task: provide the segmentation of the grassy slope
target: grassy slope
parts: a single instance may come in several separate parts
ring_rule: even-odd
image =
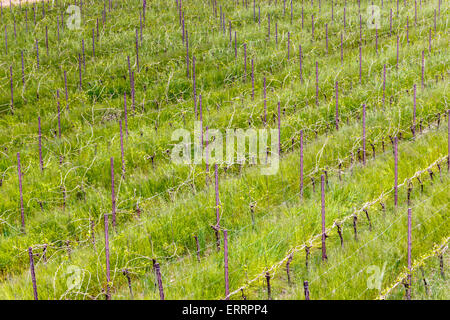
[[[11,46],[7,58],[13,60],[16,88],[15,114],[2,116],[2,146],[7,148],[0,159],[3,172],[2,232],[0,265],[5,278],[23,272],[27,265],[26,248],[31,244],[53,243],[49,252],[56,266],[66,259],[64,243],[67,239],[79,241],[80,253],[72,252],[88,262],[87,268],[98,280],[88,291],[94,297],[103,285],[101,251],[98,257],[90,250],[89,218],[96,220],[97,239],[102,238],[101,218],[104,212],[110,210],[108,159],[112,154],[116,159],[116,173],[120,172],[117,121],[112,121],[121,115],[123,90],[129,91],[128,82],[120,77],[127,74],[126,55],[133,56],[133,31],[129,29],[129,20],[122,10],[112,10],[110,21],[101,32],[95,59],[88,56],[83,91],[77,92],[77,63],[74,57],[83,36],[88,45],[94,14],[102,6],[91,6],[87,12],[87,24],[82,32],[63,38],[56,51],[46,58],[42,35],[45,20],[35,28],[41,42],[41,71],[34,70],[33,36],[25,36]],[[263,73],[269,78],[268,110],[273,113],[276,101],[280,99],[287,115],[283,120],[282,138],[286,149],[293,137],[298,145],[298,130],[304,129],[310,144],[306,149],[305,169],[317,179],[323,167],[334,173],[338,162],[357,150],[361,128],[357,118],[362,102],[368,105],[369,141],[377,142],[377,150],[381,149],[381,139],[402,131],[407,137],[411,120],[411,96],[404,92],[421,79],[417,73],[421,50],[427,47],[426,38],[433,6],[424,6],[418,27],[411,29],[409,49],[402,51],[399,71],[395,71],[395,36],[389,39],[386,24],[380,34],[380,58],[376,57],[373,47],[373,33],[364,30],[364,59],[371,62],[363,65],[364,83],[358,87],[358,31],[355,27],[357,6],[347,10],[349,29],[345,36],[345,62],[339,73],[343,119],[350,118],[350,123],[337,133],[325,133],[326,124],[333,126],[334,103],[333,72],[340,59],[338,36],[339,24],[330,27],[330,55],[324,55],[323,16],[316,27],[316,37],[322,40],[310,44],[310,30],[300,31],[298,25],[290,26],[287,19],[282,19],[281,6],[272,13],[280,19],[278,50],[273,40],[268,46],[263,39],[265,30],[256,28],[252,21],[251,10],[236,10],[232,18],[238,31],[250,46],[249,57],[256,57],[256,101],[250,99],[250,84],[241,82],[243,63],[235,63],[233,50],[227,47],[227,38],[222,36],[206,37],[206,27],[191,33],[191,50],[197,58],[198,90],[204,98],[206,124],[214,127],[245,126],[262,126],[259,116],[263,107],[261,88]],[[191,235],[198,234],[202,247],[212,247],[213,235],[208,226],[212,223],[214,202],[212,190],[191,195],[191,182],[199,192],[204,188],[204,174],[201,168],[173,167],[164,156],[164,150],[170,147],[170,135],[174,127],[193,124],[191,85],[183,70],[183,53],[175,9],[162,12],[155,4],[147,17],[148,21],[160,22],[159,27],[145,29],[140,58],[144,71],[136,73],[137,101],[145,102],[145,111],[129,119],[130,135],[126,143],[127,180],[121,182],[118,195],[120,234],[117,238],[118,248],[129,247],[117,256],[118,269],[124,266],[143,268],[143,275],[151,270],[151,257],[171,263],[195,248]],[[281,174],[266,180],[255,174],[255,169],[244,168],[244,182],[234,179],[237,169],[221,175],[221,200],[224,214],[223,225],[232,231],[243,228],[244,237],[251,228],[250,202],[257,201],[256,224],[267,223],[267,213],[281,208],[298,193],[298,174],[290,169],[298,162],[298,149],[284,159]],[[447,70],[446,40],[440,36],[445,24],[438,23],[438,33],[433,34],[433,51],[427,58],[427,90],[418,90],[418,119],[426,119],[446,109],[446,81],[435,83],[430,81]],[[50,134],[56,128],[55,87],[64,90],[60,66],[69,71],[70,111],[63,114],[63,140],[59,141]],[[14,158],[17,151],[21,151],[25,172],[24,184],[28,234],[19,237],[17,211],[17,181]],[[286,33],[289,28],[293,35],[291,39],[296,46],[303,37],[305,86],[299,84],[297,60],[286,61]],[[43,117],[45,173],[41,176],[36,159],[36,115]],[[209,276],[218,283],[211,293],[199,295],[195,288],[206,280],[193,278],[188,281],[201,281],[185,289],[194,297],[218,297],[222,286],[220,262]],[[382,113],[380,77],[383,63],[387,63],[388,75],[387,97],[393,96],[393,105]],[[314,112],[314,60],[319,59],[322,96],[318,112]],[[20,75],[20,48],[26,48],[27,84],[22,96],[16,97],[22,89]],[[198,12],[188,5],[184,16],[202,21],[213,18],[208,10]],[[399,20],[395,19],[394,31],[401,35],[401,44],[405,45],[404,30],[396,26],[404,24],[406,13],[402,11]],[[135,223],[133,207],[139,200],[145,216],[140,223]],[[69,190],[65,213],[59,207],[61,200],[60,185]],[[152,284],[144,275],[142,296],[154,295]],[[171,198],[165,190],[186,181],[184,188]],[[8,103],[9,85],[1,86],[5,107]],[[156,153],[156,169],[152,169],[148,156]],[[50,29],[50,44],[56,44],[55,30]],[[183,297],[185,293],[175,289],[172,298]],[[220,261],[220,256],[206,250],[207,256]],[[64,166],[57,165],[61,153],[64,157]],[[38,199],[44,202],[44,212],[40,212]],[[314,129],[319,131],[320,137],[314,142]],[[56,17],[50,14],[46,19],[49,24]],[[261,267],[261,261],[253,261],[253,267]],[[2,83],[8,84],[8,76],[5,72]],[[217,72],[208,72],[215,66],[220,66]],[[314,197],[307,188],[306,198]],[[62,283],[58,291],[64,290],[65,279]],[[306,5],[307,16],[313,11]],[[36,78],[43,82],[38,89]],[[60,297],[54,292],[47,297]],[[3,66],[11,63],[3,58]],[[232,278],[233,286],[240,281]],[[155,135],[155,121],[159,127]],[[143,230],[135,235],[135,228]],[[242,46],[238,56],[242,59]],[[118,52],[119,46],[127,49]]]

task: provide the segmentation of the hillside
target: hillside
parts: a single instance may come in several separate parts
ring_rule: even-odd
[[[449,261],[450,146],[448,2],[442,1],[245,0],[241,1],[207,0],[92,0],[78,1],[54,0],[11,5],[2,0],[0,62],[0,299],[438,299],[449,300]]]

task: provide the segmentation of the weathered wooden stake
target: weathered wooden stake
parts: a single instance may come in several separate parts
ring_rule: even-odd
[[[326,247],[325,240],[326,242],[325,215],[325,185],[324,181],[325,179],[324,175],[321,175],[321,204],[322,224],[322,261],[328,260],[327,259],[326,251]]]
[[[60,140],[61,138],[61,117],[60,106],[59,93],[59,89],[57,89],[57,103],[58,119],[58,136]]]
[[[411,300],[411,284],[412,286],[411,279],[412,268],[411,261],[411,244],[412,246],[411,235],[412,231],[411,224],[411,208],[408,208],[408,250],[407,254],[408,256],[408,272],[406,288],[406,298],[407,300]]]
[[[335,97],[336,103],[335,120],[335,124],[336,130],[339,130],[339,118],[338,101],[338,81],[336,81],[335,84]]]
[[[123,133],[122,122],[123,121],[119,120],[120,134],[121,153],[122,167],[122,177],[125,178],[125,165],[124,152],[123,137]]]
[[[116,203],[114,187],[114,159],[112,156],[110,159],[111,177],[111,186],[112,204],[112,221],[114,232],[116,229]]]
[[[282,153],[281,144],[281,112],[280,103],[278,100],[278,147],[279,157],[281,157],[281,151]]]
[[[386,89],[385,91],[386,85],[386,64],[384,64],[383,69],[383,109],[385,105],[385,93]]]
[[[448,126],[448,148],[447,163],[447,168],[449,173],[450,171],[450,108],[448,111],[447,109]]]
[[[11,65],[10,67],[10,83],[11,99],[11,110],[13,114],[14,112],[14,97],[13,80],[13,70]]]
[[[109,240],[108,215],[104,213],[104,218],[105,238],[105,247],[106,267],[106,271],[107,283],[106,288],[107,286],[106,296],[106,300],[111,300],[110,289],[111,278],[110,277],[110,267],[109,246]]]
[[[367,105],[363,104],[362,121],[363,130],[362,135],[362,157],[363,165],[367,164],[366,163],[366,106]]]
[[[225,292],[226,300],[230,300],[228,296],[230,292],[229,287],[229,279],[228,260],[228,235],[227,230],[223,230],[224,238],[224,262],[225,282]]]
[[[394,192],[394,199],[395,207],[397,207],[398,203],[398,139],[396,136],[394,139],[394,169],[395,173]]]
[[[128,137],[128,127],[127,114],[128,116],[127,107],[127,96],[125,91],[124,94],[124,116],[125,128],[125,132]]]
[[[20,159],[20,153],[17,153],[18,169],[19,186],[20,198],[21,214],[22,232],[25,233],[25,224],[24,215],[23,198],[22,179],[22,175]]]
[[[303,160],[304,162],[303,155],[303,130],[301,130],[300,133],[300,195],[301,199],[303,199],[304,185],[303,177],[304,171],[304,167]]]
[[[219,235],[220,221],[220,209],[219,205],[220,201],[219,196],[218,167],[217,162],[215,165],[215,195],[216,215],[216,223],[215,227],[216,239],[217,251],[220,251],[220,239]]]

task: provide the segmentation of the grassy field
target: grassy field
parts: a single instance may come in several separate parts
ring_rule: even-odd
[[[264,1],[154,0],[74,1],[56,0],[10,6],[2,1],[0,65],[0,299],[34,299],[29,251],[32,247],[38,299],[105,299],[109,290],[111,299],[161,299],[154,263],[159,263],[165,299],[224,299],[283,299],[305,299],[304,284],[307,280],[311,299],[405,299],[405,285],[399,284],[408,273],[408,207],[412,213],[412,277],[412,299],[449,299],[448,266],[449,195],[448,151],[450,147],[448,93],[448,4],[443,1],[372,1],[379,15],[379,29],[369,27],[371,1]],[[178,165],[171,160],[174,130],[183,128],[192,133],[199,119],[207,142],[206,129],[276,129],[280,120],[280,163],[276,174],[262,175],[260,164],[238,163],[217,162],[218,201],[216,205],[214,161]],[[322,261],[321,181],[323,176],[324,190],[327,261]],[[224,229],[228,235],[229,292],[225,288]],[[395,205],[394,144],[398,138],[398,201]],[[105,258],[105,214],[109,216],[109,270]],[[113,192],[110,160],[114,158],[114,188]],[[304,188],[299,186],[302,160]],[[21,184],[18,177],[18,153],[20,157]],[[111,222],[115,210],[116,226]],[[211,226],[219,226],[218,234]]]

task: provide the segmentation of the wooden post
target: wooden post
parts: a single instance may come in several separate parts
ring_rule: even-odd
[[[206,180],[206,184],[208,187],[209,183],[209,171],[210,173],[209,166],[209,136],[208,132],[209,128],[210,127],[206,126],[205,131],[205,162]]]
[[[189,79],[189,41],[188,32],[187,30],[185,31],[186,35],[186,68],[187,76]]]
[[[104,213],[104,218],[105,238],[105,246],[106,266],[106,271],[107,285],[106,300],[111,300],[110,289],[110,284],[111,280],[110,275],[110,267],[109,246],[109,240],[108,215]]]
[[[359,49],[359,82],[361,86],[362,83],[362,45],[360,42]],[[360,17],[361,19],[361,16]]]
[[[200,93],[199,98],[199,107],[198,109],[200,117],[200,128],[201,133],[200,144],[202,152],[203,152],[204,144],[204,138],[203,121],[202,103],[202,96]]]
[[[408,270],[407,283],[406,287],[407,289],[406,296],[407,300],[411,300],[411,284],[412,286],[411,279],[411,274],[412,270],[411,261],[411,247],[412,243],[411,236],[412,231],[411,226],[411,208],[408,208],[408,250],[408,254],[407,252],[408,258]]]
[[[13,81],[13,70],[11,65],[10,67],[10,81],[11,97],[11,108],[12,114],[14,111],[14,98]]]
[[[132,71],[131,74],[131,92],[132,104],[132,108],[133,114],[135,111],[135,86],[134,75],[134,71]]]
[[[447,109],[448,126],[448,149],[447,164],[448,172],[450,172],[450,108],[448,111]]]
[[[327,259],[326,250],[326,243],[325,245],[326,236],[325,231],[326,233],[325,226],[325,190],[324,175],[321,175],[321,203],[322,223],[322,261],[324,261]]]
[[[338,100],[338,92],[339,94],[338,87],[338,81],[336,81],[335,84],[335,96],[336,104],[335,119],[335,123],[336,131],[340,130],[339,129],[339,117]]]
[[[192,59],[193,84],[194,105],[194,108],[196,119],[198,119],[197,100],[196,89],[196,71],[195,73],[196,67],[196,59],[194,55]],[[183,23],[184,25],[184,21],[183,19]]]
[[[278,147],[279,157],[281,157],[281,151],[282,153],[281,146],[281,114],[280,103],[278,100]]]
[[[41,172],[43,172],[43,167],[42,150],[42,141],[41,124],[41,120],[39,115],[38,120],[38,131],[39,149],[39,159]]]
[[[23,51],[21,51],[21,57],[22,73],[22,82],[24,88],[25,86],[25,77],[24,66]]]
[[[215,166],[215,195],[216,215],[216,224],[215,228],[216,238],[217,251],[221,250],[220,249],[220,240],[219,236],[220,220],[220,214],[219,201],[220,203],[219,194],[218,175],[218,167],[216,163]]]
[[[363,130],[362,135],[362,146],[363,150],[362,151],[362,155],[363,165],[367,164],[366,163],[366,106],[367,105],[363,104],[362,121]]]
[[[30,264],[30,269],[32,281],[34,297],[34,300],[38,300],[37,287],[36,282],[35,271],[33,254],[32,247],[29,247],[28,249]]]
[[[155,263],[154,266],[155,271],[156,273],[158,285],[160,297],[161,300],[163,300],[165,299],[163,287],[162,283],[162,279],[160,270],[160,266],[159,263]]]
[[[398,203],[398,139],[396,136],[394,139],[394,166],[395,176],[394,195],[394,199],[395,207],[397,207]]]
[[[20,199],[21,213],[22,232],[25,233],[25,224],[24,215],[23,198],[22,179],[21,165],[20,160],[20,153],[17,153],[18,170],[19,186]]]
[[[115,231],[116,227],[116,204],[114,186],[114,158],[112,157],[110,158],[111,176],[111,186],[112,204],[112,220],[113,228]]]
[[[304,167],[303,158],[303,130],[301,130],[300,133],[300,196],[302,200],[303,198],[304,185],[303,176]]]
[[[386,64],[384,64],[383,69],[383,109],[385,105],[385,96],[386,74]]]
[[[225,282],[225,292],[226,300],[230,300],[228,296],[230,292],[229,287],[229,278],[228,259],[228,237],[227,230],[223,230],[224,238],[224,262]]]
[[[414,84],[414,95],[413,100],[414,98],[413,111],[413,138],[415,135],[416,119],[416,84]]]

